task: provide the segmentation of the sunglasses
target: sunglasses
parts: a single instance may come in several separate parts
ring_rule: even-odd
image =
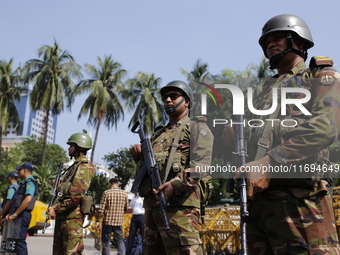
[[[171,100],[176,100],[178,97],[183,96],[180,92],[175,92],[171,93],[165,94],[162,96],[162,101],[165,101],[169,96]]]

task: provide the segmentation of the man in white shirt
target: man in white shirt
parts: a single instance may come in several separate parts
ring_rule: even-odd
[[[133,211],[132,210],[133,215],[131,220],[130,229],[128,240],[127,255],[133,255],[132,250],[136,234],[137,235],[138,229],[142,240],[142,253],[139,254],[144,254],[143,244],[144,236],[144,214],[145,210],[143,207],[143,198],[138,195],[140,194],[136,193],[135,194],[130,203],[130,207]]]

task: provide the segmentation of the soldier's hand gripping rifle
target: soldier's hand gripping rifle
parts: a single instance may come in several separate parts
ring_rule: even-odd
[[[54,183],[53,188],[51,193],[51,197],[49,202],[48,209],[52,206],[53,206],[55,200],[57,196],[57,189],[61,174],[61,173],[63,166],[63,162],[60,162],[60,163],[56,177]],[[42,231],[42,234],[44,234],[47,226],[47,221],[49,220],[49,216],[47,214]]]
[[[243,115],[235,115],[235,126],[234,130],[235,134],[235,150],[233,154],[234,159],[233,160],[238,168],[246,163],[247,151],[244,140],[244,120]],[[240,199],[240,215],[241,219],[240,224],[240,229],[241,249],[240,254],[248,254],[246,236],[246,219],[248,215],[247,204],[246,180],[244,177],[243,177],[238,179],[238,187]]]
[[[138,133],[141,141],[142,151],[143,152],[144,164],[139,171],[132,186],[131,191],[133,193],[137,192],[142,179],[147,173],[151,177],[152,181],[153,188],[157,190],[162,184],[159,173],[159,166],[156,161],[152,147],[150,139],[145,137],[145,134],[138,120],[134,125],[131,130],[134,133]],[[165,229],[168,230],[170,229],[168,221],[166,214],[165,209],[168,205],[165,199],[164,192],[160,191],[158,195],[162,217],[165,225]],[[140,128],[137,130],[138,126]]]

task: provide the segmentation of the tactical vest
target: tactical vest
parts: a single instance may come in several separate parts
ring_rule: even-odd
[[[10,205],[10,211],[14,213],[19,207],[24,199],[25,199],[26,195],[25,196],[26,184],[27,184],[31,182],[36,186],[35,191],[33,197],[31,201],[25,210],[30,211],[31,211],[34,209],[35,203],[37,199],[38,195],[38,183],[34,178],[30,178],[21,182],[12,199]]]
[[[195,141],[194,135],[198,135],[190,129],[190,121],[201,122],[206,122],[206,118],[198,116],[193,118],[186,117],[181,120],[181,124],[176,126],[172,131],[164,133],[167,126],[161,126],[156,129],[151,139],[152,144],[155,157],[155,159],[161,170],[160,173],[160,177],[163,183],[172,179],[182,173],[185,169],[189,167],[190,155],[190,140]],[[152,195],[151,191],[152,185],[151,179],[147,174],[140,183],[139,190],[140,196],[144,197],[148,195]],[[211,189],[205,186],[210,185],[211,180],[203,180],[205,181],[202,185],[201,194],[204,195],[204,202],[211,196]],[[175,148],[174,156],[170,158],[171,148]],[[177,134],[179,137],[179,144],[174,143]],[[185,140],[186,133],[190,130],[189,136],[189,140]],[[166,174],[166,169],[169,161],[170,171]],[[172,199],[179,200],[175,196],[169,198],[170,205]],[[181,148],[187,146],[187,151],[180,150]],[[184,127],[180,133],[178,133],[181,125]]]
[[[14,191],[15,192],[16,192],[19,186],[20,185],[16,185],[8,187],[8,189],[7,190],[3,192],[2,197],[3,197],[3,201],[1,206],[3,209],[4,204],[5,206],[7,196],[9,189],[13,189]],[[8,211],[4,214],[3,215],[2,217],[5,218],[5,217],[9,212],[9,210],[6,210]]]
[[[72,183],[76,173],[79,165],[82,163],[87,163],[88,161],[85,157],[78,162],[77,163],[72,165],[64,174],[61,178],[61,181],[57,189],[57,196],[53,204],[54,205],[56,204],[66,196]]]
[[[176,148],[176,152],[174,153],[172,163],[169,170],[169,173],[166,177],[166,172],[165,168],[167,164],[171,147],[176,135],[176,134],[180,134],[177,131],[180,126],[177,123],[177,126],[171,130],[166,130],[167,128],[165,125],[157,127],[154,133],[151,138],[151,142],[157,165],[158,164],[160,171],[160,178],[162,182],[164,182],[173,178],[184,170],[187,164],[189,158],[184,155],[182,155],[181,151]],[[145,174],[139,186],[138,191],[141,197],[145,197],[152,194],[152,182],[151,177],[147,174]],[[179,138],[179,141],[183,141],[184,136],[184,132],[182,131]],[[189,122],[189,117],[183,117],[182,121],[186,120]]]
[[[181,147],[186,145],[182,144],[187,142],[189,150],[190,146],[190,141],[184,141],[185,130],[188,130],[189,122],[190,121],[189,117],[185,117],[180,121],[174,129],[168,132],[164,133],[166,127],[164,126],[160,129],[156,130],[154,135],[152,137],[152,142],[155,158],[159,166],[163,171],[161,171],[160,176],[163,183],[175,177],[184,170],[187,166],[189,162],[189,153],[186,155],[182,152]],[[177,144],[174,144],[177,135],[179,135]],[[170,155],[172,147],[174,150],[173,155]],[[166,167],[169,167],[168,172],[166,171]]]
[[[279,107],[281,97],[279,97],[277,109],[269,116],[252,116],[251,119],[260,119],[264,121],[266,119],[274,119],[287,120],[286,125],[291,127],[283,127],[280,122],[264,122],[264,126],[249,127],[245,128],[248,147],[248,157],[247,162],[257,160],[265,156],[266,152],[275,147],[281,144],[281,137],[286,133],[294,129],[293,122],[290,126],[288,120],[292,119],[292,112],[295,111],[294,120],[300,125],[310,119],[310,116],[302,114],[296,115],[296,110],[294,105],[286,105],[286,116],[282,117],[280,113],[281,107]],[[288,87],[303,88],[313,91],[313,83],[312,79],[316,77],[321,70],[326,67],[332,67],[333,63],[332,59],[325,57],[312,57],[309,67],[301,68],[294,67],[291,72],[281,79],[270,79],[263,85],[264,89],[257,97],[257,99],[254,104],[254,109],[267,109],[272,106],[273,99],[267,94],[272,93],[272,88],[278,88],[278,95],[281,95],[280,91],[282,87]],[[270,185],[281,186],[279,185],[287,186],[286,182],[290,182],[292,186],[301,186],[300,182],[304,183],[302,185],[310,187],[314,185],[315,181],[319,180],[321,176],[316,176],[307,180],[303,179],[297,180],[296,179],[283,181],[280,179],[272,179]],[[321,152],[303,162],[299,162],[299,164],[328,164],[327,159],[323,156],[326,154]],[[307,110],[311,112],[312,102],[311,101],[303,104]],[[290,93],[287,98],[294,98],[294,93]]]

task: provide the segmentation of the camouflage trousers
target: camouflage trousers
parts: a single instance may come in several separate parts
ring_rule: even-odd
[[[83,229],[82,227],[84,222],[84,218],[68,219],[58,219],[57,217],[54,232],[53,251],[53,255],[77,255],[82,254],[84,249],[83,236]]]
[[[320,192],[317,195],[305,198],[297,198],[275,199],[270,200],[260,196],[248,203],[249,217],[247,221],[247,241],[249,253],[253,255],[290,254],[296,254],[300,255],[307,254],[319,255],[324,254],[340,254],[340,250],[331,198],[326,192]]]
[[[198,229],[198,225],[200,214],[200,208],[179,206],[174,206],[166,208],[166,212],[169,223],[170,230],[166,231],[164,225],[161,213],[158,207],[154,208],[147,208],[145,211],[145,244],[146,254],[151,255],[157,254],[164,255],[199,255],[203,254]]]

